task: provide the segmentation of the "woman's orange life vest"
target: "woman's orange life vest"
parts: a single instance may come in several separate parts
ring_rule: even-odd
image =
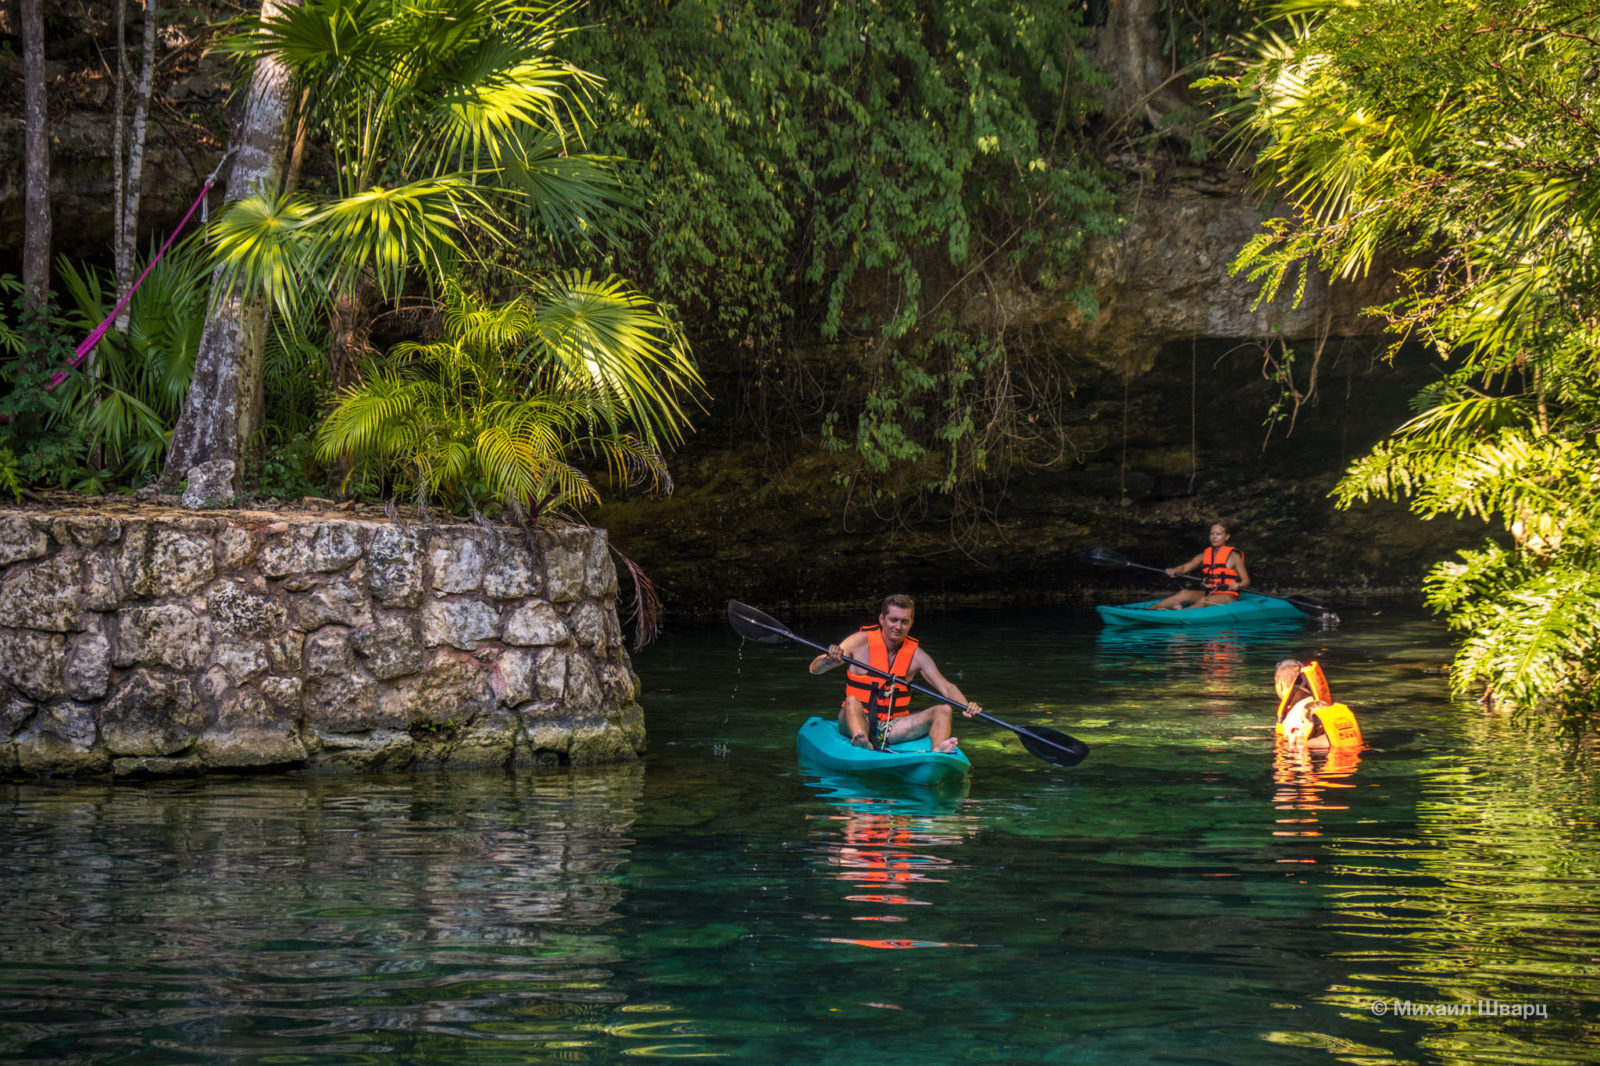
[[[857,672],[853,667],[848,670],[845,697],[855,697],[870,714],[876,701],[890,719],[909,714],[911,691],[903,682],[909,673],[918,642],[910,637],[906,638],[890,664],[888,650],[879,625],[863,626],[861,631],[867,634],[869,664],[875,669],[891,674],[902,682],[893,686],[893,691],[886,695],[885,689],[891,684],[882,678]]]
[[[1304,665],[1301,670],[1300,676],[1281,699],[1277,711],[1277,734],[1282,735],[1282,722],[1288,710],[1306,698],[1311,698],[1327,704],[1333,703],[1330,687],[1319,664],[1313,661]]]
[[[1343,704],[1326,704],[1315,701],[1313,697],[1306,697],[1293,705],[1297,707],[1304,703],[1313,702],[1318,704],[1308,710],[1312,720],[1312,726],[1306,740],[1326,735],[1330,748],[1361,748],[1364,743],[1360,729],[1352,709]],[[1276,729],[1276,733],[1281,736],[1284,732],[1281,720]]]
[[[1232,557],[1239,550],[1230,545],[1223,545],[1219,547],[1208,546],[1204,551],[1201,571],[1207,591],[1212,595],[1224,594],[1237,598],[1240,594],[1231,587],[1241,581],[1241,576],[1231,564]]]

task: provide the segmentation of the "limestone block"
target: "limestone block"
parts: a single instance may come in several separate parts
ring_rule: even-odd
[[[224,769],[244,769],[277,766],[303,765],[308,759],[306,748],[292,728],[284,725],[269,725],[258,728],[235,725],[225,729],[218,728],[201,736],[195,744],[196,760],[211,768]]]
[[[0,566],[7,566],[20,561],[42,558],[49,551],[49,541],[44,529],[40,528],[28,514],[12,511],[0,512]]]
[[[605,705],[609,707],[623,707],[636,701],[639,694],[639,680],[626,663],[603,662],[597,665],[597,674]]]
[[[365,550],[363,534],[366,529],[359,523],[344,521],[329,521],[319,524],[311,541],[312,567],[319,572],[329,572],[339,570],[353,563],[361,557]]]
[[[187,749],[201,733],[205,725],[205,717],[193,685],[189,678],[137,668],[122,678],[116,689],[100,708],[100,735],[109,753],[114,756],[166,756]]]
[[[67,641],[63,634],[0,628],[0,680],[9,684],[31,699],[42,701],[54,699],[64,694],[61,675],[66,656]]]
[[[68,697],[77,700],[95,700],[104,698],[109,690],[111,667],[111,649],[104,620],[95,615],[86,630],[69,640],[62,672],[65,692]]]
[[[506,649],[496,660],[491,677],[491,684],[500,706],[515,707],[534,698],[537,691],[539,652],[521,649]]]
[[[127,526],[116,557],[124,596],[152,599],[198,591],[212,581],[216,573],[214,550],[209,537],[147,522],[136,522]]]
[[[579,646],[592,652],[603,650],[606,646],[605,614],[593,600],[583,600],[574,604],[567,612],[567,623]]]
[[[536,601],[517,607],[506,620],[502,638],[505,643],[521,646],[553,646],[567,644],[572,637],[566,623],[555,609],[548,603]]]
[[[92,711],[88,705],[71,702],[56,702],[39,709],[30,728],[16,738],[14,746],[19,770],[29,774],[73,774],[103,772],[109,765],[109,757],[95,746],[95,729]]]
[[[9,739],[27,724],[37,709],[37,705],[23,697],[13,690],[7,688],[0,691],[0,740]]]
[[[316,587],[294,598],[289,612],[293,628],[308,632],[330,622],[353,627],[371,625],[373,617],[365,592],[357,585],[350,582],[337,582]]]
[[[383,726],[402,729],[407,723],[384,712],[378,701],[379,687],[370,676],[362,672],[307,678],[301,690],[302,712],[309,723],[319,730],[338,734],[361,733]]]
[[[111,760],[111,774],[118,778],[167,778],[200,775],[206,770],[206,764],[194,754],[176,757],[155,757],[147,756],[115,758]]]
[[[560,535],[543,530],[540,535],[543,550],[544,570],[542,585],[545,600],[557,604],[569,603],[579,598],[583,591],[586,568],[585,544],[569,532]]]
[[[429,553],[429,560],[433,574],[432,587],[443,594],[475,592],[482,583],[486,566],[485,554],[477,540],[470,536],[456,535],[442,535],[435,538]]]
[[[341,733],[318,728],[314,730],[307,746],[311,765],[320,770],[333,771],[367,771],[402,768],[410,763],[415,749],[414,740],[406,730],[381,728],[355,733]]]
[[[424,592],[423,579],[423,537],[410,529],[393,525],[385,525],[378,528],[374,534],[367,555],[367,583],[378,603],[387,607],[417,607],[422,601]]]
[[[589,597],[599,599],[614,597],[617,590],[617,574],[611,555],[608,536],[605,530],[595,529],[592,533],[585,560],[584,594]]]
[[[538,595],[541,576],[539,569],[540,565],[526,544],[503,541],[493,556],[484,575],[483,589],[486,595],[494,599],[518,599]]]
[[[216,643],[213,653],[213,662],[226,673],[230,683],[235,686],[241,685],[265,674],[271,665],[263,642],[224,642]]]
[[[575,715],[583,715],[598,712],[604,701],[598,675],[589,657],[581,652],[569,652],[566,656],[566,681],[563,699],[566,710]]]
[[[399,682],[379,696],[383,720],[415,726],[420,723],[464,725],[493,707],[495,698],[490,679],[490,672],[472,660],[441,653],[437,654],[424,672]]]
[[[274,598],[252,590],[243,582],[226,580],[214,583],[205,591],[205,611],[213,630],[219,638],[269,638],[287,627],[287,610]]]
[[[83,612],[79,604],[82,575],[82,558],[74,551],[65,551],[41,562],[11,567],[0,582],[0,617],[8,626],[64,632],[80,629],[83,623]]]
[[[302,709],[302,699],[303,679],[297,676],[272,675],[263,679],[260,684],[261,694],[275,710],[280,718],[286,717],[291,720],[297,718]]]
[[[426,665],[427,658],[414,622],[400,618],[388,618],[359,630],[351,635],[350,642],[374,677],[379,680],[388,680],[416,673]]]
[[[329,626],[307,637],[305,641],[303,659],[305,673],[310,677],[321,677],[350,673],[356,666],[351,646],[350,631],[339,627]]]
[[[259,549],[259,536],[248,529],[231,525],[216,536],[216,562],[219,568],[224,570],[241,569],[250,563]]]
[[[176,670],[200,670],[211,660],[213,638],[204,621],[186,606],[175,604],[157,604],[149,606],[125,608],[117,612],[117,631],[115,665],[125,667],[136,664],[164,666]]]
[[[637,755],[632,740],[622,731],[606,723],[583,723],[574,726],[571,732],[567,752],[573,765],[590,765],[622,763],[637,760]]]
[[[60,546],[72,545],[82,548],[93,548],[120,539],[122,529],[121,522],[117,519],[99,515],[67,515],[54,518],[50,526],[51,535]]]
[[[535,678],[537,699],[548,701],[556,701],[563,698],[565,691],[568,653],[559,649],[549,648],[540,653]]]
[[[116,558],[111,548],[105,547],[93,552],[86,557],[84,565],[84,579],[80,602],[84,610],[101,612],[114,610],[121,602],[118,586],[118,570]]]
[[[263,573],[270,578],[280,578],[295,574],[322,573],[340,570],[349,565],[361,556],[364,550],[360,526],[356,523],[341,521],[326,521],[270,533],[261,549],[261,565]]]
[[[281,673],[299,673],[303,662],[305,634],[298,631],[286,629],[265,641],[271,670]]]
[[[480,641],[489,640],[495,637],[500,613],[489,605],[474,600],[437,600],[424,605],[420,612],[423,642],[426,647],[448,645],[463,650],[474,650]]]

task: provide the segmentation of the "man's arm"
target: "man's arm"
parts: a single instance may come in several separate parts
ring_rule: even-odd
[[[858,631],[837,644],[830,645],[827,651],[815,657],[808,666],[809,672],[814,675],[825,673],[842,664],[845,657],[860,658],[866,643],[866,636]]]

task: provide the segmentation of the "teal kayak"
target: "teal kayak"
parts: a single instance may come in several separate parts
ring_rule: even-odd
[[[803,723],[796,737],[801,760],[811,765],[853,774],[889,775],[911,784],[934,785],[961,781],[970,769],[970,760],[959,749],[949,753],[932,752],[928,738],[905,742],[881,751],[855,746],[840,732],[836,721],[813,716]]]
[[[1096,611],[1106,624],[1129,625],[1188,626],[1222,623],[1243,623],[1292,619],[1303,619],[1307,616],[1294,605],[1282,599],[1247,594],[1234,602],[1175,610],[1150,610],[1146,608],[1160,601],[1154,600],[1117,606],[1097,606]]]

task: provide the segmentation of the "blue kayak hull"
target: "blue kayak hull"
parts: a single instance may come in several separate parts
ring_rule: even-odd
[[[1117,606],[1097,606],[1096,611],[1106,624],[1127,625],[1188,626],[1293,619],[1301,619],[1306,616],[1292,604],[1281,599],[1247,595],[1232,603],[1210,605],[1179,610],[1148,610],[1149,606],[1160,601],[1154,600]]]
[[[970,761],[959,749],[949,753],[932,752],[928,738],[895,745],[883,751],[857,747],[839,732],[837,722],[813,716],[803,723],[796,737],[801,760],[808,764],[846,773],[891,776],[911,784],[934,785],[958,782],[970,771]]]

